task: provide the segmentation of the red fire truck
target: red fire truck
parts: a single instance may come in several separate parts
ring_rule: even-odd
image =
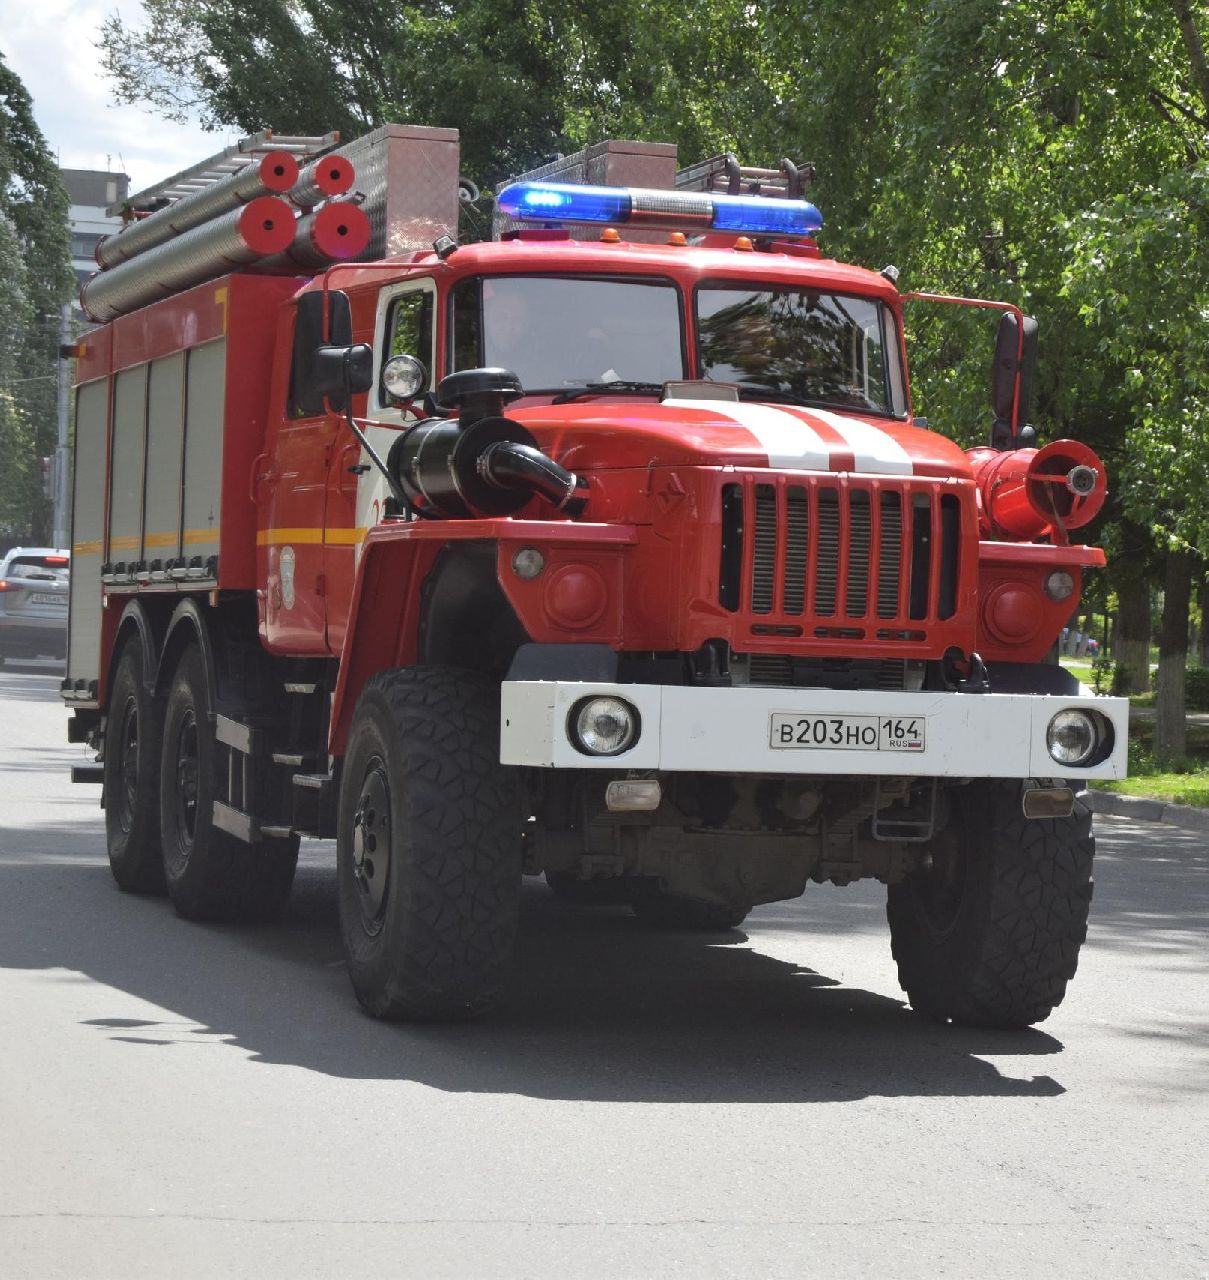
[[[678,172],[672,147],[609,142],[517,181],[498,195],[495,240],[458,244],[457,133],[391,126],[338,151],[332,138],[304,144],[350,163],[361,196],[309,194],[311,213],[283,210],[290,174],[205,173],[208,223],[188,214],[199,183],[153,192],[84,296],[109,318],[79,348],[68,677],[71,736],[98,751],[78,775],[102,782],[112,874],[125,891],[167,891],[182,917],[260,920],[284,909],[302,835],[335,838],[342,937],[357,999],[378,1018],[451,1019],[480,1013],[500,988],[516,930],[522,875],[541,875],[563,897],[629,903],[641,922],[680,929],[733,929],[755,905],[799,896],[810,883],[883,880],[898,976],[915,1010],[934,1019],[1016,1027],[1042,1020],[1062,998],[1086,930],[1094,842],[1083,780],[1124,775],[1127,703],[1093,697],[1047,657],[1101,551],[1069,540],[1104,502],[1104,466],[1073,440],[1036,447],[1026,422],[1035,325],[1010,304],[943,298],[1000,312],[990,445],[968,451],[912,416],[903,328],[908,303],[892,269],[874,272],[826,258],[798,166],[749,171],[727,156]],[[326,207],[370,228],[349,254],[314,221]],[[279,225],[298,218],[292,249]]]

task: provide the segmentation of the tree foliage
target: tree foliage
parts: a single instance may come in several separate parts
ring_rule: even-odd
[[[875,266],[898,264],[905,288],[995,297],[1016,303],[1041,321],[1042,355],[1035,418],[1041,439],[1070,435],[1086,440],[1106,458],[1114,496],[1100,533],[1123,548],[1113,529],[1125,517],[1152,531],[1156,554],[1184,547],[1203,560],[1209,545],[1204,488],[1209,432],[1209,223],[1204,200],[1209,163],[1209,68],[1203,46],[1209,15],[1205,0],[869,0],[856,7],[847,0],[721,0],[708,7],[606,0],[588,10],[559,0],[459,0],[374,6],[343,0],[144,0],[150,23],[140,32],[113,18],[105,30],[104,53],[121,98],[244,128],[357,129],[391,118],[459,127],[467,172],[489,184],[578,145],[617,135],[676,142],[685,163],[728,148],[756,161],[787,155],[817,162],[827,250]],[[966,444],[986,440],[992,329],[984,313],[929,313],[917,304],[910,315],[916,409]]]
[[[41,492],[38,458],[53,452],[56,443],[55,380],[58,364],[60,311],[71,291],[67,197],[54,161],[35,122],[30,99],[21,81],[0,57],[0,394],[0,443],[5,473],[0,481],[0,535],[44,541],[49,537],[50,507]]]

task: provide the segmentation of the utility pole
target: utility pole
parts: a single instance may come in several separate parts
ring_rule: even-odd
[[[69,400],[71,370],[70,359],[64,352],[73,343],[71,305],[66,303],[61,310],[59,338],[59,359],[57,367],[57,444],[53,474],[53,545],[60,550],[69,547],[70,529],[70,458],[68,444]]]

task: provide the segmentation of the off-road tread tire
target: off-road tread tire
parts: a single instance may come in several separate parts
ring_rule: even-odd
[[[511,958],[519,913],[522,872],[523,807],[517,773],[499,764],[499,682],[476,671],[418,666],[380,672],[368,682],[355,709],[343,771],[338,818],[338,875],[341,930],[353,988],[363,1008],[377,1019],[418,1021],[462,1021],[481,1015],[496,997]],[[382,759],[388,779],[392,818],[391,867],[381,931],[371,936],[363,922],[353,870],[353,819],[368,764],[376,755]]]
[[[719,932],[737,928],[743,923],[749,913],[750,908],[740,904],[723,904],[669,892],[650,882],[640,882],[634,886],[631,897],[631,909],[641,923],[650,927],[678,931],[705,932]]]
[[[963,824],[968,867],[961,902],[951,927],[941,937],[928,921],[916,892],[920,873],[890,887],[887,906],[893,952],[901,984],[915,1010],[931,1020],[1016,1030],[1042,1021],[1062,1002],[1084,941],[1093,889],[1092,870],[1095,846],[1088,792],[1077,792],[1072,816],[1059,819],[1028,819],[1021,812],[1021,783],[992,780],[971,783],[959,793],[954,820]]]
[[[104,758],[104,778],[106,841],[111,873],[120,890],[135,894],[162,894],[165,890],[160,832],[160,770],[165,703],[145,687],[143,651],[138,641],[124,644],[109,691]],[[121,775],[121,748],[117,740],[122,731],[126,704],[130,697],[135,698],[139,745],[139,761],[130,831],[123,830],[119,812],[118,789],[124,785]]]
[[[299,845],[298,836],[264,838],[256,843],[246,843],[214,826],[211,813],[218,779],[218,753],[211,714],[215,692],[209,688],[204,661],[197,645],[190,645],[180,657],[169,694],[164,724],[160,792],[160,813],[164,871],[169,896],[178,915],[189,920],[220,923],[261,923],[279,920],[288,902],[296,869]],[[176,827],[176,796],[173,753],[178,721],[186,706],[193,706],[197,726],[200,768],[197,814],[193,848],[183,859]]]

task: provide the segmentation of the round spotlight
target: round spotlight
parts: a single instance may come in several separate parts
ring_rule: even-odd
[[[546,563],[545,558],[541,551],[536,548],[526,547],[517,550],[513,555],[511,563],[514,574],[522,580],[529,581],[537,578],[543,572]]]
[[[1048,597],[1055,601],[1062,601],[1068,599],[1073,593],[1075,589],[1074,575],[1064,570],[1055,570],[1047,575],[1045,582],[1045,591]]]
[[[1090,712],[1079,710],[1067,710],[1058,713],[1051,720],[1047,730],[1046,741],[1050,756],[1056,763],[1069,767],[1078,766],[1089,762],[1096,753],[1101,743],[1101,735],[1098,717]]]
[[[397,403],[407,402],[417,397],[427,384],[427,372],[423,363],[411,355],[397,355],[390,358],[382,368],[382,386],[387,395]]]
[[[599,696],[582,700],[573,707],[569,719],[569,736],[576,748],[585,754],[596,756],[612,756],[620,754],[631,747],[639,735],[640,721],[637,709],[623,699],[611,696]]]

